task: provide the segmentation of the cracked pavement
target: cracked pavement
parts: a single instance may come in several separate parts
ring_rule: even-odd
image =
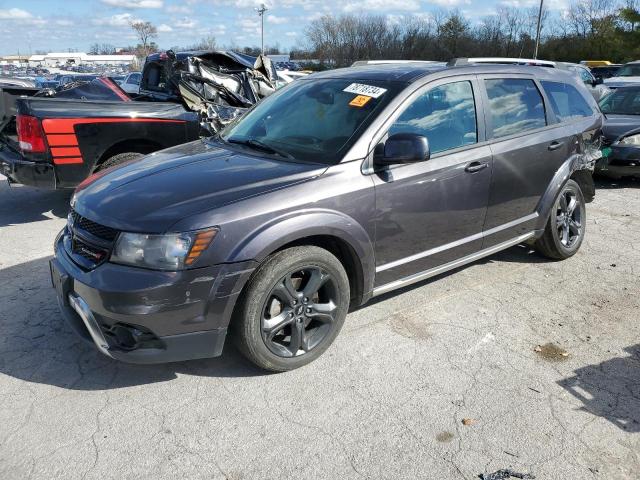
[[[335,344],[319,360],[299,370],[282,374],[264,374],[243,359],[228,343],[221,358],[153,366],[132,366],[111,361],[77,339],[58,314],[48,269],[54,235],[64,226],[69,194],[0,186],[0,479],[117,479],[160,478],[219,479],[476,479],[478,474],[508,468],[544,479],[638,479],[640,459],[640,181],[599,181],[596,200],[587,206],[587,236],[579,254],[564,262],[551,262],[523,247],[515,247],[469,266],[375,300],[350,314]]]

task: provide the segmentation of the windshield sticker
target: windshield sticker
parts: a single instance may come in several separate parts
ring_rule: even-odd
[[[360,95],[369,96],[367,97],[377,98],[384,94],[387,90],[387,89],[375,86],[367,85],[366,84],[352,83],[343,90],[345,92],[352,93]]]
[[[373,97],[362,95],[357,95],[349,104],[350,106],[357,107],[362,107],[368,103],[371,99]]]

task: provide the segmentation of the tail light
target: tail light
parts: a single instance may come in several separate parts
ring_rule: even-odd
[[[33,153],[43,153],[47,150],[44,133],[39,119],[35,117],[26,115],[18,115],[16,120],[18,139],[20,147],[23,151]]]

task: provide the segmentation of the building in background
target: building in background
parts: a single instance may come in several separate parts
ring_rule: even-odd
[[[131,54],[101,55],[92,55],[81,52],[63,52],[59,53],[49,53],[42,55],[31,55],[28,59],[29,66],[34,67],[38,66],[49,67],[57,67],[67,65],[85,65],[89,66],[98,65],[108,65],[112,66],[131,65],[137,66],[138,61],[136,56]]]

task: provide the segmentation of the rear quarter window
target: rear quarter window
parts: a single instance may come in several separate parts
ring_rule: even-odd
[[[542,97],[533,80],[523,79],[507,78],[503,79],[486,79],[485,83],[489,102],[489,111],[494,139],[544,127],[546,126],[546,116]]]
[[[572,85],[562,82],[542,81],[541,83],[548,97],[551,107],[559,121],[564,122],[577,118],[589,117],[593,115],[593,110],[580,92]]]

